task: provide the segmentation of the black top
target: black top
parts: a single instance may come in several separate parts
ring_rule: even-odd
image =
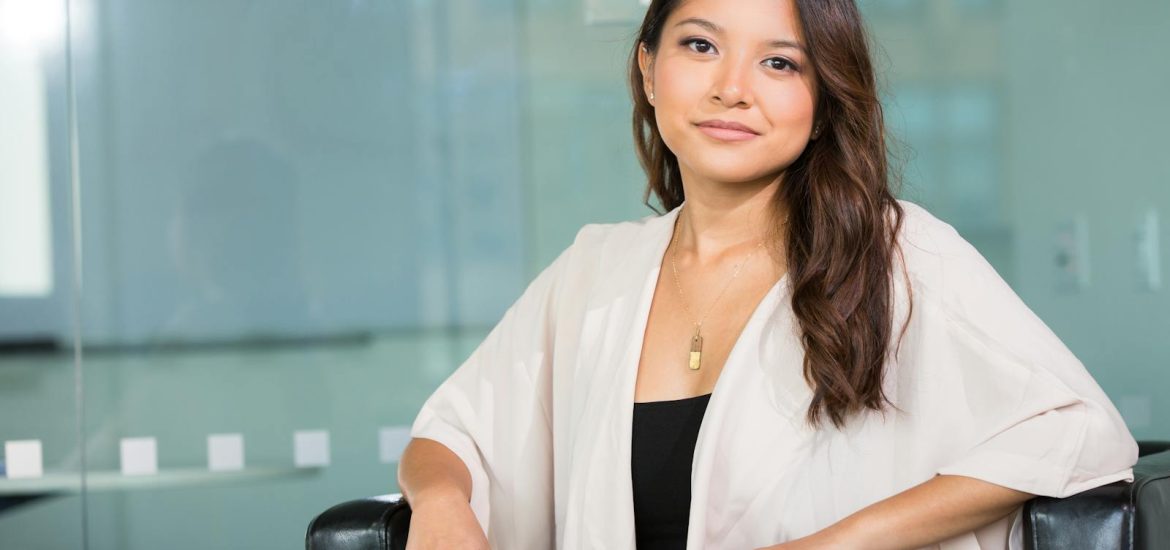
[[[632,479],[637,549],[642,550],[684,550],[686,546],[691,491],[690,476],[694,450],[701,422],[711,394],[677,400],[634,403],[632,447]]]

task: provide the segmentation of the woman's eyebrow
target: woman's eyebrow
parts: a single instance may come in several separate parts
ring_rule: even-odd
[[[681,26],[687,24],[694,24],[704,28],[715,34],[723,34],[723,28],[711,21],[696,17],[691,17],[682,20],[677,23],[675,27]],[[769,41],[765,44],[771,48],[793,48],[804,52],[805,48],[797,42],[792,40],[779,39]]]

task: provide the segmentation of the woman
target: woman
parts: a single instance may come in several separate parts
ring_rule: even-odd
[[[412,428],[413,439],[400,464],[399,485],[413,509],[409,548],[553,548],[942,548],[1020,548],[1020,505],[1037,494],[1061,497],[1132,476],[1138,449],[1116,409],[1078,360],[955,230],[913,203],[892,198],[881,110],[861,19],[852,0],[654,0],[640,29],[630,66],[637,152],[666,214],[623,223],[586,225],[563,253],[536,278],[472,355],[429,397]]]

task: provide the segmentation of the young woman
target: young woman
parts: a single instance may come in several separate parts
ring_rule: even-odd
[[[536,278],[479,347],[424,403],[399,470],[399,485],[413,509],[410,548],[586,549],[909,548],[996,549],[1021,547],[1020,506],[1035,495],[1062,497],[1131,476],[1138,449],[1118,412],[1080,362],[952,227],[890,192],[882,114],[862,21],[852,0],[654,0],[648,9],[630,60],[635,140],[652,192],[668,212],[625,223],[585,225],[570,246]]]

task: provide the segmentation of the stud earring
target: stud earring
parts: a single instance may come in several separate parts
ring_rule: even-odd
[[[649,100],[654,100],[655,96],[653,92],[650,92],[649,96]]]

